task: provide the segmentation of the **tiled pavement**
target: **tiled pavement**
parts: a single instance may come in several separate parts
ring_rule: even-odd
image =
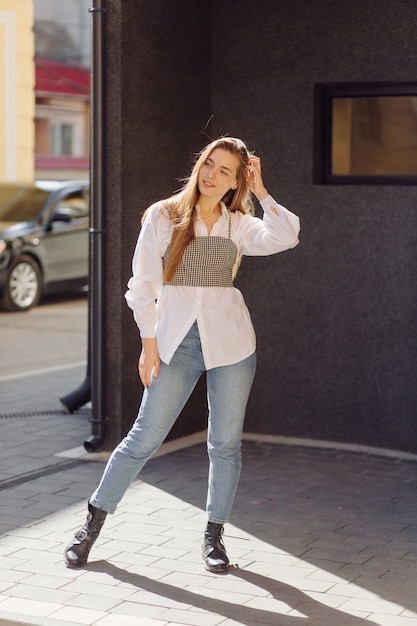
[[[39,399],[36,412],[15,400],[16,411],[0,411],[0,552],[0,623],[57,626],[93,625],[102,626],[172,626],[177,625],[206,626],[263,625],[286,626],[417,626],[417,458],[374,455],[368,452],[315,447],[248,438],[244,442],[244,467],[231,522],[226,528],[225,543],[235,566],[228,575],[213,575],[204,570],[200,554],[206,486],[207,464],[204,443],[198,442],[152,459],[129,490],[115,515],[109,516],[87,566],[81,570],[70,570],[62,563],[62,549],[85,517],[85,503],[102,473],[104,462],[56,455],[80,445],[90,432],[86,412],[68,416],[60,411]],[[12,381],[0,384],[1,398],[18,397]],[[26,393],[37,383],[34,376],[24,380]],[[63,369],[50,384],[62,385]]]

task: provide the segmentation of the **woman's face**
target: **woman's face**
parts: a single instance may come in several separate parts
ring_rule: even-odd
[[[232,188],[236,188],[237,184],[237,173],[239,165],[239,159],[230,152],[221,148],[216,148],[210,154],[199,170],[198,181],[198,188],[201,195],[211,198],[219,200]]]

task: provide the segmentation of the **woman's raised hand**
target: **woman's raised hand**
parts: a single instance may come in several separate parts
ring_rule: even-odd
[[[261,167],[261,161],[259,157],[252,155],[249,160],[247,176],[248,185],[251,192],[256,196],[258,200],[261,200],[268,196],[268,192],[265,187],[263,181]]]

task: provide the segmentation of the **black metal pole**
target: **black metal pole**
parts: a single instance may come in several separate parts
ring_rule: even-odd
[[[92,25],[91,34],[92,38],[91,87],[92,102],[91,111],[91,206],[90,251],[91,264],[90,269],[89,317],[90,328],[91,388],[92,412],[91,420],[92,428],[91,437],[83,443],[86,450],[93,453],[105,440],[105,421],[106,417],[105,396],[105,246],[106,229],[105,182],[105,120],[104,107],[105,85],[105,26],[106,0],[95,0],[90,10],[92,17]]]

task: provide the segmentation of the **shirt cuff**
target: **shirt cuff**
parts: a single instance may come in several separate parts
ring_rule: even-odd
[[[152,327],[145,327],[140,330],[140,337],[143,338],[155,338],[156,334],[155,333],[155,329],[152,325]]]
[[[264,212],[275,215],[277,217],[279,217],[280,213],[280,209],[282,205],[276,202],[274,198],[269,194],[267,197],[260,201],[260,204]]]

